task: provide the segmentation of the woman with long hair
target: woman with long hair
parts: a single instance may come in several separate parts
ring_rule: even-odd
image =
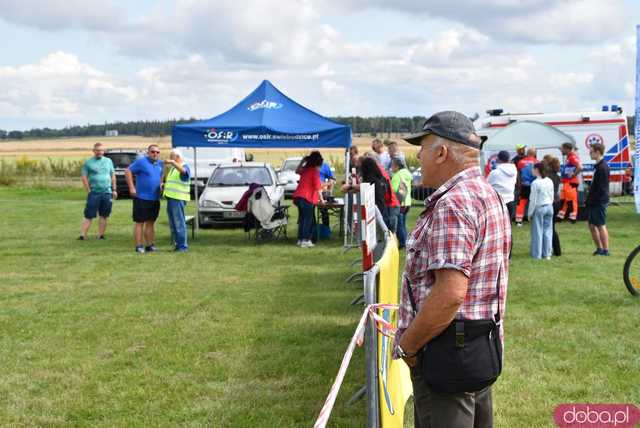
[[[536,259],[550,259],[552,252],[553,212],[554,190],[553,183],[551,179],[547,177],[547,168],[543,162],[534,163],[532,175],[536,177],[531,184],[531,188],[529,201],[528,216],[531,220],[531,256]]]
[[[386,225],[389,226],[389,221],[387,208],[385,200],[385,195],[387,191],[387,181],[381,172],[376,160],[370,157],[364,156],[361,161],[360,170],[362,182],[370,183],[375,185],[375,202],[378,209],[382,215]]]
[[[319,173],[321,167],[323,163],[323,159],[319,151],[312,151],[308,156],[304,157],[296,170],[300,177],[299,183],[297,188],[293,195],[293,202],[298,208],[299,215],[298,232],[298,246],[304,248],[313,247],[312,236],[313,232],[315,207],[319,203],[324,204],[321,192],[322,188]]]
[[[553,256],[561,256],[561,246],[558,234],[556,230],[557,215],[562,205],[562,201],[560,198],[560,182],[561,182],[559,174],[561,166],[559,159],[549,154],[544,156],[543,161],[546,164],[550,179],[551,179],[554,185],[554,198],[553,209],[554,213],[553,222],[553,235],[552,242]]]

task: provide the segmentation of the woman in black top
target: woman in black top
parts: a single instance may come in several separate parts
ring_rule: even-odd
[[[549,172],[550,172],[549,177],[552,181],[554,186],[554,198],[553,209],[554,213],[553,218],[553,228],[552,249],[553,256],[561,256],[561,247],[559,237],[556,231],[556,221],[558,212],[562,206],[562,202],[559,195],[559,190],[561,181],[559,176],[560,168],[560,161],[555,157],[551,155],[544,155],[543,161],[546,165]]]
[[[360,170],[362,181],[368,183],[375,185],[375,202],[378,209],[383,217],[385,224],[389,225],[387,210],[385,200],[385,196],[387,189],[387,181],[381,173],[375,160],[369,157],[364,157],[361,161]]]

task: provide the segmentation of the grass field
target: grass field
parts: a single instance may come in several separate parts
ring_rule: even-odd
[[[0,278],[0,426],[135,426],[280,427],[311,426],[328,392],[362,309],[347,304],[360,290],[343,282],[357,253],[343,253],[337,238],[309,250],[294,247],[295,227],[290,228],[290,242],[257,246],[245,240],[241,229],[203,230],[187,254],[175,255],[169,251],[168,228],[164,211],[158,227],[159,254],[135,255],[131,241],[130,200],[116,201],[106,241],[76,241],[83,205],[83,193],[74,189],[0,188]],[[621,271],[625,256],[637,244],[640,221],[629,204],[608,210],[613,257],[591,257],[593,248],[584,224],[558,226],[565,255],[550,261],[532,261],[528,256],[529,228],[516,229],[506,317],[505,372],[493,390],[497,427],[551,427],[554,406],[568,402],[640,403],[640,361],[638,327],[640,300],[632,298],[622,284]],[[333,427],[365,427],[364,402],[347,407],[346,401],[363,383],[363,354],[360,349],[355,355],[329,425]],[[412,225],[419,209],[412,209]]]

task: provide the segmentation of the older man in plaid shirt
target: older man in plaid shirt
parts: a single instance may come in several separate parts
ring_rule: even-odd
[[[491,427],[493,418],[491,386],[479,391],[443,394],[431,390],[423,378],[418,360],[422,348],[447,328],[454,319],[474,320],[492,319],[499,308],[501,320],[505,308],[508,274],[508,262],[510,247],[510,223],[507,211],[499,197],[482,176],[479,165],[480,138],[476,135],[472,122],[465,116],[456,112],[442,112],[434,115],[426,121],[422,132],[406,139],[410,143],[421,146],[419,157],[421,162],[423,186],[437,189],[425,202],[426,207],[408,241],[395,352],[397,357],[402,357],[410,367],[414,390],[415,426],[420,428],[453,427]],[[407,288],[410,287],[418,310],[414,318]],[[498,307],[497,285],[500,290]],[[502,324],[499,331],[503,338]]]

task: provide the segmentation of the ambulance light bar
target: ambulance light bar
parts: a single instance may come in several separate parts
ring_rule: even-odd
[[[622,107],[621,107],[617,105],[611,105],[610,108],[606,105],[604,105],[602,106],[602,110],[603,112],[607,112],[609,111],[621,114],[623,111]]]

